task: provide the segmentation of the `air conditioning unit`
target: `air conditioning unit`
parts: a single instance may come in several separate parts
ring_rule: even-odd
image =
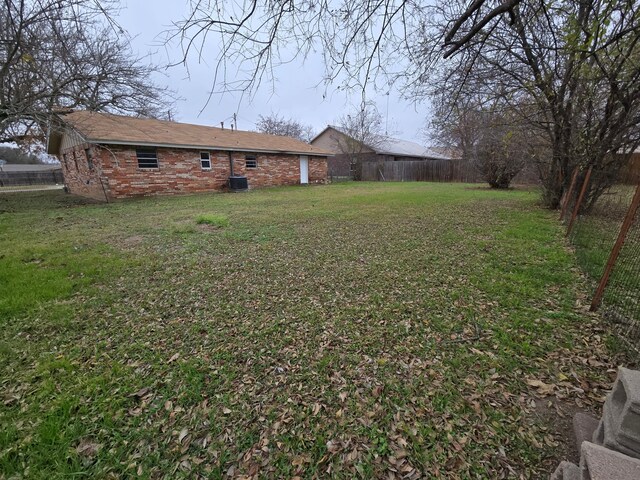
[[[230,190],[234,192],[240,192],[248,190],[248,181],[246,176],[233,175],[235,176],[230,176],[228,181]]]

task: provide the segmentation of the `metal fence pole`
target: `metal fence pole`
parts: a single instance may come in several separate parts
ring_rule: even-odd
[[[581,189],[580,194],[574,207],[570,221],[568,225],[567,230],[565,237],[569,236],[571,232],[576,218],[582,203],[589,182],[593,167],[591,165],[586,173],[584,181]]]
[[[590,307],[590,311],[596,311],[602,300],[603,295],[611,274],[625,241],[628,232],[632,225],[640,204],[640,183],[636,188],[636,190],[630,206],[626,214],[615,243],[611,252],[598,286],[595,293]]]

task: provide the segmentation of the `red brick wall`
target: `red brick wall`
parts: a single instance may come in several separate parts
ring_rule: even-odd
[[[229,163],[226,155],[218,159],[214,152],[210,152],[211,170],[202,170],[200,163],[200,151],[192,150],[157,148],[158,164],[158,169],[139,169],[135,148],[118,146],[99,146],[103,173],[106,178],[113,197],[118,198],[146,195],[197,192],[220,189],[226,185],[229,169]]]
[[[319,157],[309,156],[309,183],[326,183],[328,174],[327,157]]]
[[[282,185],[294,185],[300,183],[300,166],[299,155],[271,154],[246,154],[242,152],[233,152],[234,164],[234,175],[247,175],[250,188],[257,187],[264,187]],[[309,183],[322,183],[326,182],[327,176],[327,162],[326,157],[320,157],[308,156],[309,162]],[[245,155],[252,155],[256,157],[257,161],[257,168],[245,168]]]
[[[60,155],[59,161],[61,161],[65,184],[70,191],[75,194],[104,201],[107,197],[111,197],[108,184],[101,173],[100,151],[90,144],[81,144],[63,151],[64,155]],[[89,148],[93,155],[93,169],[89,168],[85,150]]]
[[[77,171],[72,166],[70,175],[64,168],[65,180],[72,193],[103,199],[105,198],[100,181],[101,177],[108,196],[112,198],[119,198],[142,195],[184,193],[225,189],[230,171],[228,153],[223,151],[209,151],[212,170],[202,170],[200,162],[200,150],[157,148],[159,169],[139,169],[135,148],[115,145],[93,146],[95,168],[90,173],[84,154],[85,145],[80,145],[74,149],[81,154],[82,160]],[[242,152],[233,152],[234,166],[234,174],[247,176],[250,188],[298,184],[300,180],[299,156],[283,154],[246,154]],[[327,164],[326,157],[309,156],[309,183],[325,183],[327,176]],[[245,168],[245,155],[254,155],[257,160],[257,168]],[[73,148],[65,152],[69,158]]]

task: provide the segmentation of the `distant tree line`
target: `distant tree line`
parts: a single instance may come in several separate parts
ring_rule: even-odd
[[[304,124],[298,120],[291,118],[287,119],[275,113],[272,113],[266,116],[259,115],[256,125],[257,132],[281,136],[286,136],[297,139],[304,142],[310,142],[313,138],[315,134],[312,126]]]
[[[30,153],[25,152],[18,148],[4,146],[0,146],[0,159],[10,164],[39,164],[43,163],[37,155]]]

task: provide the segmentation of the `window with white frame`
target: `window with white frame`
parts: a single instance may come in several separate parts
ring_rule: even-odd
[[[257,161],[257,157],[254,155],[246,155],[245,158],[245,167],[248,169],[254,169],[258,167]]]
[[[208,152],[201,152],[200,155],[200,159],[201,169],[204,170],[211,170],[211,166],[210,153]]]

